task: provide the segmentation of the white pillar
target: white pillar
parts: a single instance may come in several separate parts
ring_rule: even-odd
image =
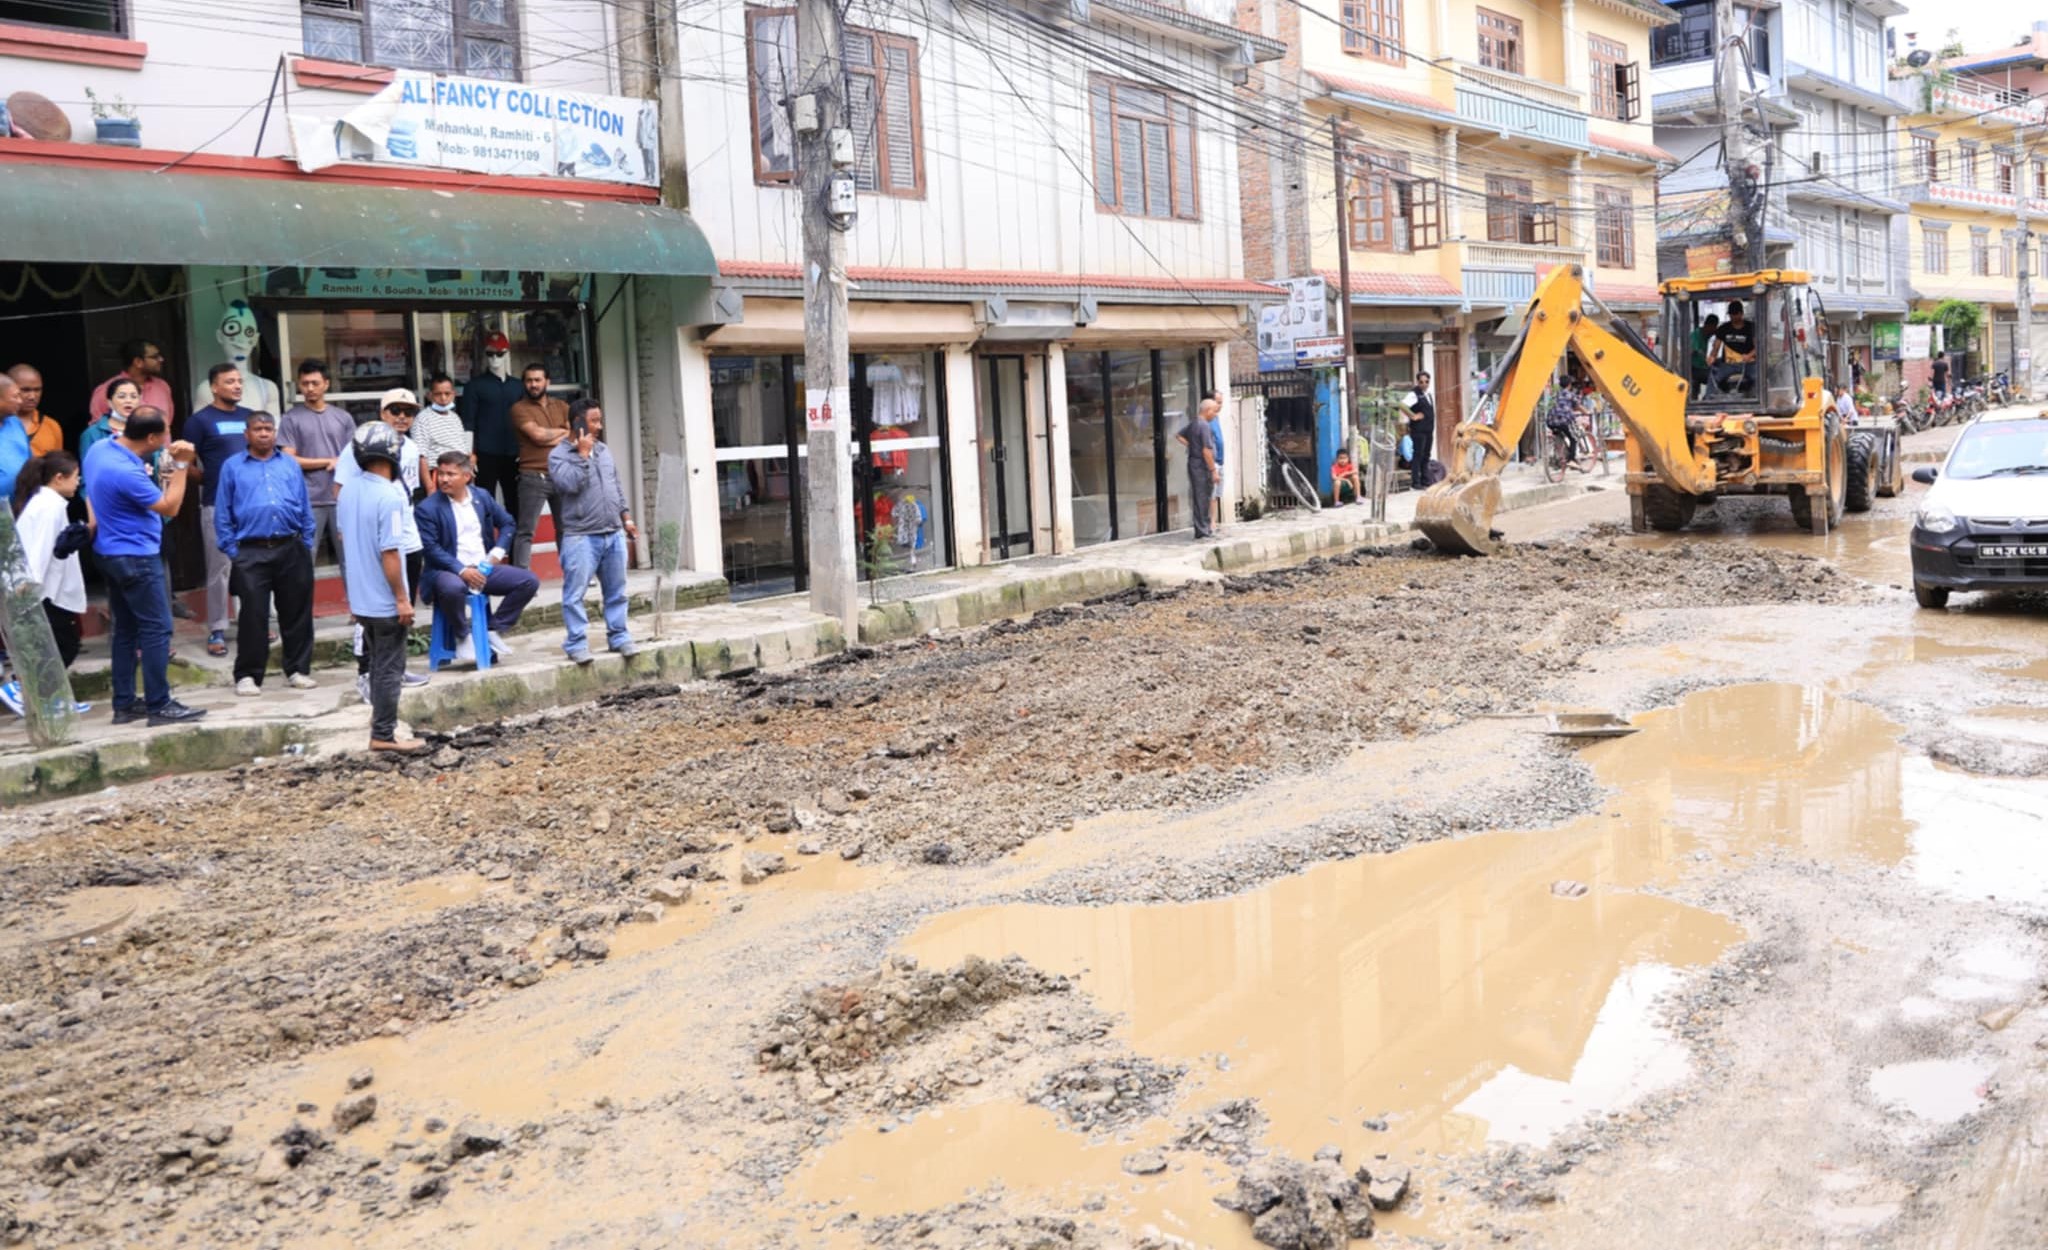
[[[1591,251],[1592,246],[1594,215],[1586,200],[1583,158],[1576,153],[1567,158],[1567,200],[1573,207],[1569,217],[1572,233],[1570,239],[1559,239],[1568,247]]]
[[[1561,0],[1559,19],[1563,37],[1563,86],[1584,96],[1588,88],[1590,46],[1581,33],[1575,20],[1575,0]]]
[[[712,388],[708,354],[690,327],[677,328],[678,389],[682,435],[681,451],[686,469],[688,519],[684,541],[688,567],[696,571],[723,574],[721,531],[714,431],[712,421]]]
[[[1219,340],[1211,344],[1212,368],[1212,384],[1222,395],[1222,408],[1218,415],[1225,453],[1223,479],[1218,485],[1217,493],[1223,504],[1223,519],[1227,523],[1235,518],[1235,503],[1243,498],[1242,484],[1245,480],[1246,466],[1254,445],[1246,441],[1231,389],[1230,340]]]
[[[1068,420],[1066,371],[1063,345],[1055,343],[1049,346],[1046,362],[1046,384],[1042,391],[1049,399],[1049,409],[1045,414],[1044,440],[1037,437],[1039,431],[1034,430],[1034,450],[1045,448],[1050,464],[1050,515],[1053,529],[1050,553],[1072,552],[1075,546],[1070,442]]]
[[[967,345],[948,345],[944,353],[947,406],[947,440],[952,497],[948,502],[952,510],[952,531],[957,563],[961,566],[979,565],[989,561],[980,469],[987,453],[979,441],[979,399],[975,358]]]

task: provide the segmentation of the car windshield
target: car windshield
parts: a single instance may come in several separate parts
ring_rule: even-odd
[[[1968,480],[2033,473],[2048,474],[2048,419],[1983,423],[1970,426],[1962,434],[1945,470],[1947,477]]]

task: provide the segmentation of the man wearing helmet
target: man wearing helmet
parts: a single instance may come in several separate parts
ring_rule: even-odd
[[[409,502],[398,482],[405,439],[382,420],[365,423],[356,433],[351,452],[363,473],[342,490],[337,506],[337,523],[343,534],[344,579],[351,613],[363,631],[372,711],[370,747],[373,751],[411,753],[425,749],[422,742],[397,738],[398,699],[405,667],[407,638],[413,619],[412,595],[407,581],[404,549]]]

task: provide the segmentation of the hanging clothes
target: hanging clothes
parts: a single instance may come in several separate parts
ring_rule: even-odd
[[[922,401],[925,383],[923,360],[916,356],[880,356],[867,364],[867,379],[872,397],[870,422],[877,427],[910,426],[922,420]]]
[[[909,455],[907,450],[883,451],[883,443],[909,439],[909,435],[901,428],[875,428],[870,434],[873,467],[878,471],[887,474],[905,474],[909,467]]]

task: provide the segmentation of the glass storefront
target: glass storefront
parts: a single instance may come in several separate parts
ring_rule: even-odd
[[[1177,436],[1197,409],[1203,391],[1208,388],[1209,352],[1202,347],[1067,353],[1066,364],[1075,542],[1082,546],[1192,526],[1185,446]]]
[[[401,386],[423,396],[427,377],[446,371],[461,388],[483,365],[483,343],[491,333],[507,336],[514,378],[530,362],[548,367],[551,393],[566,397],[592,393],[592,372],[583,313],[574,305],[546,307],[396,310],[326,306],[310,307],[297,301],[281,305],[257,304],[258,312],[275,314],[276,369],[266,371],[278,382],[287,405],[296,402],[297,363],[309,358],[325,359],[334,375],[329,397],[362,421],[374,418],[384,391]]]
[[[734,599],[747,599],[808,589],[804,507],[805,436],[802,427],[802,357],[784,356],[715,356],[711,360],[715,454],[719,477],[722,555]],[[854,356],[850,390],[853,409],[855,531],[864,579],[945,567],[952,562],[942,353],[916,351]]]

